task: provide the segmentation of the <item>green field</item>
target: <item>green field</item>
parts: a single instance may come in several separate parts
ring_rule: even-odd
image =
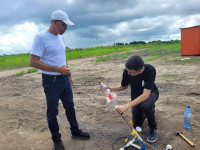
[[[128,57],[134,53],[135,54],[149,56],[147,61],[153,60],[167,55],[176,56],[180,56],[180,43],[179,39],[174,41],[156,42],[152,42],[145,44],[124,45],[103,46],[93,47],[89,48],[67,49],[66,52],[66,56],[67,60],[69,60],[88,57],[92,56],[96,56],[96,61],[105,61],[113,58],[114,57],[119,57],[124,58]],[[0,56],[0,70],[5,70],[18,68],[27,67],[29,66],[30,53],[25,53],[27,54],[6,55]],[[197,60],[192,60],[190,59],[189,61],[193,63],[197,62],[198,63],[200,62]],[[177,61],[176,63],[182,63]]]

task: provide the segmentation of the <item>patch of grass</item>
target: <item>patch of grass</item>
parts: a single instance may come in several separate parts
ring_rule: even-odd
[[[87,79],[87,76],[83,76],[79,77],[74,79],[74,80],[78,81]]]
[[[17,68],[30,66],[29,65],[30,54],[28,53],[25,54],[21,54],[11,55],[6,55],[0,56],[0,70],[14,69]]]
[[[120,58],[122,59],[126,59],[127,58],[133,54],[133,52],[128,52],[120,54]]]
[[[140,52],[140,53],[144,53],[145,52],[150,54],[148,55],[155,56],[163,56],[167,55],[171,54],[170,55],[179,53],[180,55],[180,43],[176,43],[172,44],[156,44],[156,45],[154,44],[150,47],[141,51]]]
[[[88,74],[88,76],[95,76],[97,74],[94,73],[90,73],[92,74]]]
[[[174,63],[183,65],[186,64],[200,64],[200,56],[191,56],[193,57],[188,57],[189,59],[184,58],[184,57],[180,59],[177,59],[173,60]]]
[[[96,58],[96,62],[105,61],[107,61],[117,57],[121,57],[119,58],[124,59],[128,57],[134,53],[130,52],[127,52],[125,53],[115,54],[103,56],[99,56]]]
[[[33,73],[38,71],[39,70],[35,68],[31,68],[26,71],[22,71],[16,74],[17,76],[21,76],[29,73]]]
[[[73,79],[77,81],[84,80],[92,76],[95,76],[97,74],[95,73],[91,73],[85,76],[83,76]]]
[[[112,58],[114,57],[110,55],[106,55],[108,56],[100,56],[96,58],[96,62],[105,61],[107,61],[111,59]]]
[[[127,58],[131,55],[135,54],[143,56],[158,56],[150,58],[153,60],[166,55],[179,54],[180,56],[180,41],[172,41],[167,43],[166,42],[162,43],[154,43],[156,42],[145,44],[124,45],[103,46],[102,46],[87,48],[70,49],[66,50],[66,59],[69,60],[80,58],[83,58],[93,56],[98,56],[96,62],[102,61],[106,61],[111,59],[115,57],[119,57],[123,59]],[[30,57],[30,53],[24,53],[26,54],[6,55],[0,56],[0,70],[14,69],[15,68],[25,67],[29,66]],[[101,56],[103,55],[109,55],[107,56]]]
[[[163,77],[167,79],[173,79],[178,77],[178,75],[176,74],[164,74]]]
[[[146,61],[152,61],[157,59],[161,57],[159,56],[152,56],[143,60]]]
[[[105,74],[111,72],[109,71],[114,71],[111,69],[103,71],[102,71],[99,73],[97,74]]]
[[[20,72],[15,75],[20,76],[21,76],[27,73],[24,71],[22,71]]]
[[[35,68],[31,68],[29,69],[28,69],[27,73],[33,73],[38,71],[39,70]]]
[[[135,45],[121,45],[105,46],[101,46],[88,48],[82,49],[83,48],[75,49],[70,49],[66,50],[66,54],[67,60],[69,60],[77,58],[81,58],[93,56],[98,56],[108,54],[114,53],[123,52],[131,50],[137,49],[143,46],[142,44],[139,44]]]
[[[143,49],[132,52],[129,51],[125,53],[109,55],[105,56],[99,56],[96,58],[96,62],[103,61],[107,61],[115,57],[119,57],[123,59],[125,59],[130,56],[134,54],[133,53],[136,55],[149,56],[145,61],[152,61],[162,57],[164,58],[167,55],[180,55],[180,43],[176,43],[170,44],[162,43],[164,44],[148,44],[142,45],[139,47]]]

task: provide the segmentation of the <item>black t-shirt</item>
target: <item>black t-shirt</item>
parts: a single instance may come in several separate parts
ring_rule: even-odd
[[[155,92],[155,93],[159,94],[158,88],[157,87],[155,83],[156,74],[156,70],[152,65],[148,64],[144,64],[144,69],[143,73],[138,75],[134,76],[129,75],[127,70],[125,69],[124,68],[122,80],[121,83],[121,85],[124,86],[130,85],[131,87],[131,99],[133,100],[139,96],[143,93],[144,88],[147,89],[151,90],[151,92]]]

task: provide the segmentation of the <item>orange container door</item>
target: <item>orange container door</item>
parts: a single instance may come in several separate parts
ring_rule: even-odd
[[[181,30],[181,55],[200,55],[200,26],[197,27],[187,28]]]

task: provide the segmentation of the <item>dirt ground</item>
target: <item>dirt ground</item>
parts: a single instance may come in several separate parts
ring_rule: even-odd
[[[68,121],[65,116],[64,109],[60,101],[58,119],[63,143],[59,145],[54,145],[51,138],[46,119],[46,102],[41,81],[41,73],[36,73],[28,74],[21,76],[14,75],[23,70],[27,70],[28,68],[18,69],[0,72],[0,150],[112,150],[112,145],[118,138],[129,135],[132,132],[122,118],[117,114],[113,108],[107,105],[105,98],[99,90],[98,80],[105,82],[111,86],[120,85],[122,73],[126,59],[115,58],[109,61],[103,62],[95,62],[96,57],[89,57],[91,58],[80,59],[69,61],[70,66],[74,83],[73,90],[76,113],[80,128],[91,134],[91,139],[87,141],[77,140],[71,139]],[[157,70],[157,75],[156,82],[160,92],[160,97],[156,104],[156,118],[158,125],[158,138],[157,142],[146,146],[147,150],[164,150],[167,144],[171,144],[174,150],[200,150],[200,66],[188,64],[186,65],[179,65],[172,63],[171,59],[182,59],[182,57],[174,58],[169,57],[166,59],[158,59],[154,61],[145,62],[154,65]],[[183,128],[184,109],[190,104],[193,113],[191,129],[187,130]],[[118,104],[124,104],[130,101],[130,88],[125,91],[116,92]],[[181,132],[190,140],[195,144],[194,148],[190,147],[182,138],[176,135],[177,131]],[[140,136],[146,141],[148,131],[147,120],[145,120]],[[125,145],[124,139],[120,139],[114,146],[114,150],[116,150]],[[125,112],[127,118],[131,119],[131,111]],[[142,56],[144,59],[149,56]],[[136,148],[128,148],[133,150]]]

